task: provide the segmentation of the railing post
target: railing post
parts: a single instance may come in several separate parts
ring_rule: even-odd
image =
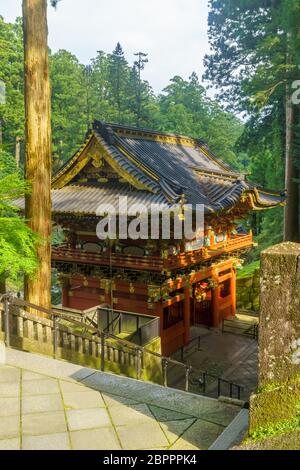
[[[119,319],[119,334],[123,333],[122,332],[122,325],[123,315],[121,312]]]
[[[105,370],[105,335],[104,331],[101,331],[101,312],[99,308],[97,308],[97,325],[98,333],[100,340],[100,370],[103,371]],[[109,326],[109,322],[108,311],[107,309],[107,326]]]
[[[241,388],[242,387],[238,386],[238,400],[240,400],[241,396]]]
[[[218,398],[220,396],[221,392],[221,380],[222,379],[218,378]]]
[[[58,330],[57,319],[56,315],[53,315],[53,356],[55,360],[57,356],[58,340]]]
[[[230,398],[233,398],[233,385],[234,384],[230,383]]]
[[[9,309],[9,301],[7,297],[5,297],[4,305],[5,321],[5,343],[6,347],[10,347],[10,328]]]
[[[101,312],[99,308],[98,307],[96,311],[97,317],[97,328],[100,333],[101,319]]]
[[[203,372],[202,376],[203,378],[203,392],[205,395],[206,389],[206,372]]]
[[[184,346],[182,346],[181,349],[181,361],[184,362]]]
[[[100,332],[100,346],[101,364],[100,366],[102,373],[105,369],[105,334],[104,332]]]
[[[190,373],[192,369],[192,367],[190,366],[186,368],[185,381],[185,391],[188,392],[189,390],[189,379]]]
[[[162,361],[163,375],[163,384],[166,388],[168,385],[167,373],[168,365],[168,361],[167,359],[163,359]]]
[[[138,380],[142,379],[141,378],[142,368],[142,359],[141,354],[142,356],[142,352],[138,347],[136,350],[136,361],[137,359],[136,366],[136,375]]]

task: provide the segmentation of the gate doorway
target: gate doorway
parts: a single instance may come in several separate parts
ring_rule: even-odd
[[[195,326],[199,325],[203,325],[211,327],[213,324],[212,305],[212,293],[210,289],[207,293],[206,298],[198,302],[194,294],[191,300],[191,311],[192,325]]]

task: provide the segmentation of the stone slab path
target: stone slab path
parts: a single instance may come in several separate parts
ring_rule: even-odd
[[[239,407],[222,403],[212,399],[117,376],[27,353],[12,350],[8,353],[7,365],[0,366],[0,450],[71,450],[172,449],[208,449],[225,428],[240,411]]]
[[[201,337],[201,341],[200,350],[197,349],[197,342],[193,343],[187,350],[185,356],[185,361],[193,367],[193,378],[201,377],[201,372],[206,371],[206,372],[232,382],[243,387],[241,399],[247,401],[257,387],[258,375],[258,342],[248,337],[228,333],[222,334],[221,329],[217,328],[193,327],[191,330],[191,337]],[[185,384],[183,371],[176,367],[169,367],[169,382],[171,386],[177,387],[183,389]],[[212,381],[207,388],[206,395],[217,398],[217,381]],[[229,385],[222,384],[221,395],[229,396]],[[190,384],[190,390],[194,393],[201,393],[201,388],[197,385]],[[178,351],[173,357],[178,360],[182,360]],[[237,398],[237,391],[235,387],[234,391],[235,395],[234,398]]]

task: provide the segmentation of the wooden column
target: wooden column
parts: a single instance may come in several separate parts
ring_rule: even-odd
[[[232,274],[230,287],[231,303],[231,312],[232,316],[235,316],[236,314],[236,271],[233,267],[232,269]]]
[[[183,317],[185,333],[184,331],[184,343],[187,344],[190,340],[190,321],[191,323],[190,314],[190,289],[190,285],[189,285],[184,288],[184,297],[185,295],[184,302],[184,317]]]
[[[38,268],[35,275],[26,279],[25,292],[25,299],[29,302],[47,308],[51,308],[51,235],[52,231],[51,212],[51,109],[51,95],[48,66],[47,23],[47,0],[23,0],[24,63],[25,93],[25,135],[26,139],[25,154],[25,177],[30,186],[30,191],[25,198],[25,214],[29,226],[39,237],[40,243],[37,249]],[[42,316],[45,315],[34,311],[35,314]]]
[[[220,288],[218,284],[212,291],[212,317],[213,315],[212,326],[214,327],[218,327],[220,322],[219,315],[220,308],[219,305]]]

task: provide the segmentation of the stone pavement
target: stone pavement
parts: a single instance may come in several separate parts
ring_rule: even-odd
[[[191,330],[191,338],[201,336],[200,350],[197,349],[197,342],[191,344],[188,348],[185,355],[185,361],[193,367],[193,378],[200,377],[200,373],[204,371],[232,382],[243,387],[241,399],[248,401],[251,393],[257,388],[258,354],[258,343],[253,339],[244,336],[227,333],[222,334],[221,329],[217,328],[193,327]],[[182,371],[175,367],[170,367],[168,377],[170,385],[179,388],[184,388],[184,377]],[[207,394],[212,397],[217,397],[217,382],[213,381],[207,388]],[[223,384],[221,391],[223,395],[229,395],[229,386]],[[190,388],[193,393],[201,393],[199,386],[191,384]],[[173,357],[178,360],[181,360],[179,351]],[[199,374],[197,377],[197,370]]]
[[[7,365],[0,366],[0,449],[49,450],[73,450],[170,449],[208,449],[240,411],[238,407],[207,398],[155,385],[105,373],[36,355],[13,350],[7,350]]]

